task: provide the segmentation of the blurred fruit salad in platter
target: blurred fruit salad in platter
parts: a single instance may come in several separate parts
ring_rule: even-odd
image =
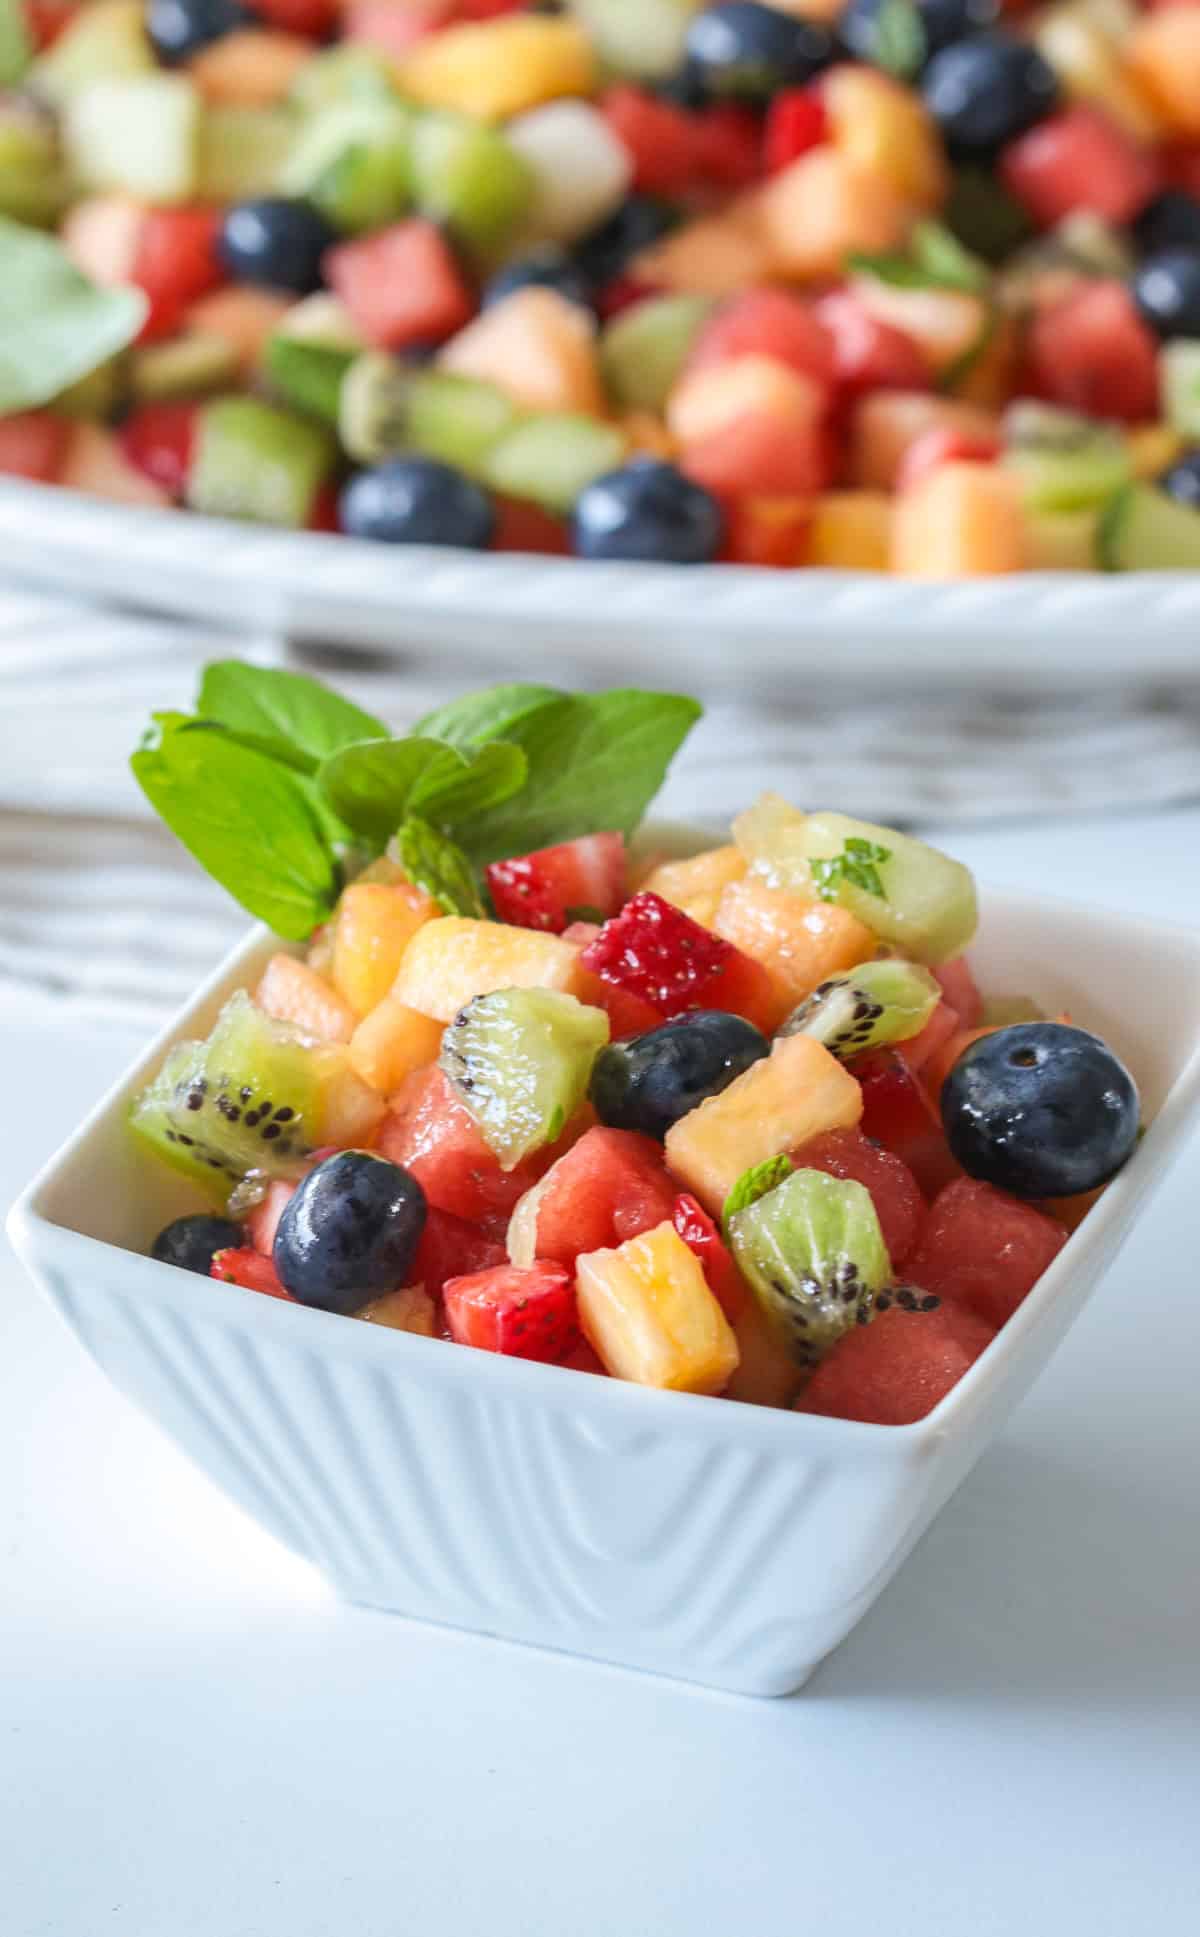
[[[846,0],[635,0],[170,0],[0,0],[0,471],[127,501],[373,540],[621,560],[845,568],[933,579],[1032,570],[1200,567],[1200,8],[1191,0]]]
[[[583,698],[528,684],[499,687],[449,704],[402,738],[311,679],[222,661],[206,669],[194,715],[158,714],[132,766],[152,805],[213,875],[285,940],[225,1003],[207,1039],[178,1042],[130,1108],[130,1131],[146,1163],[168,1163],[194,1190],[194,1203],[153,1239],[156,1259],[276,1299],[443,1340],[637,1383],[883,1424],[910,1424],[939,1403],[1017,1309],[1137,1143],[1140,1110],[1133,1078],[1083,1018],[1045,1015],[1026,993],[978,990],[967,952],[977,925],[976,887],[966,867],[910,835],[831,811],[804,812],[768,793],[735,820],[729,840],[680,857],[631,838],[699,709],[687,698],[625,690]]]

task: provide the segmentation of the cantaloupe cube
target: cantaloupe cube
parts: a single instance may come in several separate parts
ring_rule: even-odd
[[[333,927],[332,950],[332,980],[335,988],[360,1018],[367,1015],[390,991],[409,941],[423,923],[438,916],[438,905],[421,890],[407,883],[388,884],[355,882],[342,893]]]
[[[1130,429],[1126,434],[1126,444],[1131,472],[1135,477],[1151,482],[1172,466],[1183,453],[1184,441],[1179,434],[1166,425],[1149,425]]]
[[[299,69],[313,56],[313,43],[299,36],[273,30],[248,28],[231,32],[205,46],[189,62],[189,74],[209,105],[267,108],[285,100]]]
[[[1200,8],[1176,5],[1143,17],[1128,36],[1124,49],[1125,71],[1148,100],[1167,133],[1184,139],[1200,137]]]
[[[1089,14],[1085,5],[1073,4],[1053,7],[1030,23],[1030,38],[1057,74],[1068,100],[1096,105],[1135,139],[1151,142],[1158,138],[1160,123],[1143,91],[1124,69],[1119,40]]]
[[[824,389],[810,377],[768,355],[749,353],[699,368],[682,378],[670,395],[666,412],[668,428],[684,448],[751,417],[764,415],[776,421],[811,426],[823,415],[826,399]]]
[[[989,310],[982,296],[963,290],[898,288],[872,276],[856,277],[850,286],[859,305],[874,319],[897,328],[923,351],[932,370],[940,375],[981,344],[990,325]]]
[[[992,463],[950,462],[936,469],[898,499],[893,521],[892,568],[898,575],[935,580],[1001,574],[1022,569],[1025,562],[1025,528],[1018,482],[1013,474]]]
[[[714,1217],[719,1217],[728,1194],[744,1171],[774,1156],[790,1153],[824,1131],[854,1127],[863,1112],[862,1087],[815,1038],[799,1034],[777,1039],[769,1056],[753,1065],[725,1089],[676,1122],[667,1133],[665,1151],[668,1168],[696,1196]]]
[[[626,438],[630,456],[645,455],[669,461],[676,456],[678,448],[676,441],[659,418],[651,411],[634,410],[621,413],[617,421]]]
[[[899,199],[918,208],[935,209],[944,201],[948,186],[948,167],[939,133],[919,94],[875,68],[863,65],[836,65],[823,79],[821,94],[833,146],[852,166],[887,183]]]
[[[834,903],[811,899],[787,889],[772,887],[754,874],[728,885],[721,895],[713,925],[716,932],[765,966],[778,993],[781,1011],[779,1020],[829,976],[872,958],[878,952],[878,937],[854,915]]]
[[[576,1261],[578,1311],[584,1334],[611,1375],[656,1388],[716,1394],[725,1386],[738,1363],[737,1341],[696,1257],[668,1221],[612,1249],[582,1254]]]
[[[862,168],[833,146],[823,145],[811,150],[772,177],[761,194],[761,212],[768,248],[779,272],[802,281],[837,279],[843,274],[847,256],[855,252],[881,252],[900,247],[914,216],[911,202],[899,195],[887,179]]]
[[[459,917],[443,917],[419,927],[404,955],[392,992],[397,1000],[440,1022],[450,1022],[475,995],[512,987],[546,988],[586,998],[587,977],[579,964],[579,946],[558,936],[488,921]]]
[[[385,1117],[386,1100],[363,1080],[350,1064],[346,1046],[334,1043],[320,1043],[312,1051],[318,1086],[319,1103],[311,1134],[314,1145],[342,1148],[368,1148]]]
[[[868,490],[888,492],[894,489],[901,465],[908,448],[929,429],[942,429],[969,437],[997,437],[1000,429],[996,415],[975,405],[923,392],[878,391],[865,396],[856,407],[851,427],[849,461],[853,481]]]
[[[360,1319],[394,1329],[429,1337],[434,1336],[436,1316],[433,1300],[419,1284],[400,1288],[372,1301],[355,1314]]]
[[[598,361],[596,326],[590,314],[554,290],[528,286],[486,308],[448,343],[438,359],[443,370],[495,385],[518,403],[538,411],[575,411],[602,416],[606,408]]]
[[[238,373],[243,379],[257,372],[267,342],[275,333],[283,318],[294,305],[295,298],[263,288],[242,285],[219,290],[193,304],[187,314],[187,324],[191,330],[218,338],[231,348],[238,361]]]
[[[359,1022],[349,1042],[349,1058],[356,1072],[378,1092],[388,1095],[399,1089],[408,1075],[436,1061],[441,1046],[442,1024],[408,1006],[389,994]]]
[[[563,96],[591,94],[595,80],[595,56],[588,34],[572,19],[520,14],[481,23],[453,26],[421,41],[404,62],[400,74],[401,92],[425,106],[451,108],[484,119],[508,118]]]
[[[266,1013],[291,1024],[313,1040],[344,1044],[349,1042],[357,1024],[355,1012],[339,993],[305,963],[281,951],[271,957],[255,992],[255,1000]]]
[[[169,505],[171,499],[151,479],[127,461],[117,441],[108,430],[92,422],[80,421],[72,427],[57,483],[116,503],[161,508]]]
[[[814,505],[809,533],[809,563],[832,568],[887,572],[890,562],[892,502],[886,493],[867,491],[844,491],[821,494]]]
[[[684,860],[659,863],[638,886],[659,895],[705,927],[711,928],[724,887],[743,878],[748,866],[746,858],[735,845],[729,844]]]
[[[762,218],[758,196],[744,198],[718,215],[700,217],[682,226],[632,259],[630,276],[663,293],[688,293],[718,297],[738,294],[748,286],[766,281],[774,269],[773,254]]]
[[[782,1343],[755,1299],[748,1296],[733,1322],[739,1353],[739,1364],[725,1390],[726,1397],[747,1403],[784,1408],[790,1406],[795,1398],[805,1374]]]

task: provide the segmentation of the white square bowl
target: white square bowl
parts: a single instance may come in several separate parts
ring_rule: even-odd
[[[973,958],[985,989],[1029,992],[1105,1035],[1135,1070],[1150,1127],[1135,1155],[1002,1333],[949,1396],[925,1420],[903,1429],[864,1425],[643,1388],[354,1323],[182,1273],[143,1254],[157,1228],[195,1202],[186,1185],[139,1157],[124,1127],[128,1102],[178,1037],[205,1034],[227,994],[252,979],[273,941],[257,930],[94,1112],[17,1202],[9,1222],[13,1243],[56,1308],[103,1370],[268,1530],[319,1567],[345,1597],[383,1609],[761,1696],[793,1691],[864,1614],[1046,1362],[1200,1116],[1200,934],[1144,926],[1064,903],[988,894]]]

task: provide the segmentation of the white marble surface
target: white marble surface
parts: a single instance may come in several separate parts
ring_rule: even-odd
[[[1130,1937],[1192,1937],[1200,1873],[1193,1815],[1200,1786],[1200,1305],[1195,1266],[1197,1148],[1191,1148],[1046,1375],[870,1616],[797,1698],[769,1705],[737,1700],[340,1607],[109,1389],[0,1252],[0,1930],[13,1937],[696,1937],[704,1931],[760,1937]],[[955,835],[955,848],[997,884],[1020,881],[1155,916],[1200,920],[1200,810]],[[61,1003],[12,989],[0,1002],[9,1131],[0,1145],[0,1202],[6,1200],[126,1058],[139,1036],[132,1023],[65,1018]]]

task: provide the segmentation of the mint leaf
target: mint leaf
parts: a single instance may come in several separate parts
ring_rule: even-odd
[[[0,216],[0,415],[41,406],[125,348],[139,332],[149,307],[144,292],[133,287],[99,288],[82,276],[55,239]]]
[[[247,732],[226,726],[215,720],[180,715],[174,720],[181,731],[215,734],[219,734],[232,744],[240,746],[274,760],[301,776],[311,778],[316,774],[319,764],[313,757],[302,752],[289,742],[270,735]]]
[[[810,862],[811,878],[818,898],[830,902],[837,901],[839,887],[844,882],[881,899],[887,897],[877,868],[891,858],[892,850],[861,837],[848,837],[840,855],[815,859]]]
[[[195,732],[180,715],[160,715],[130,764],[135,777],[153,807],[193,856],[243,907],[287,939],[303,940],[332,912],[341,884],[337,866],[302,780],[272,759],[217,732]]]
[[[565,697],[542,703],[506,724],[504,737],[525,752],[529,776],[521,791],[497,807],[467,817],[455,832],[464,849],[478,865],[601,830],[632,834],[661,785],[672,759],[701,712],[699,704],[688,697],[619,689],[594,696]]]
[[[988,265],[963,247],[949,231],[935,221],[927,220],[914,225],[908,254],[872,253],[855,252],[848,256],[847,265],[851,270],[897,288],[919,290],[944,289],[973,294],[980,294],[988,287],[990,276]]]
[[[918,72],[926,57],[927,39],[919,8],[910,0],[883,0],[873,23],[871,62],[902,80],[907,80]]]
[[[525,785],[529,763],[523,749],[504,741],[495,741],[481,747],[460,771],[443,779],[432,766],[418,780],[410,800],[410,808],[440,826],[448,827],[499,805],[513,796]]]
[[[414,808],[417,789],[423,783],[427,798],[468,772],[468,761],[462,753],[438,740],[413,736],[403,739],[369,739],[341,748],[321,764],[317,782],[323,799],[352,830],[382,842],[387,841]]]
[[[387,726],[315,678],[281,669],[261,667],[235,659],[210,662],[204,669],[196,707],[198,715],[244,733],[283,741],[309,757],[311,772],[329,755],[356,741],[391,737]]]
[[[726,1199],[722,1212],[722,1228],[727,1233],[731,1219],[774,1189],[792,1174],[794,1167],[789,1157],[782,1154],[765,1160],[743,1172]]]
[[[419,816],[411,815],[400,828],[394,845],[397,857],[410,881],[430,895],[445,914],[485,919],[486,914],[468,858],[455,843],[432,827]]]
[[[538,684],[508,683],[468,694],[425,716],[411,728],[415,734],[444,740],[462,749],[474,748],[494,740],[511,738],[509,730],[517,721],[548,702],[568,697],[561,690]]]

